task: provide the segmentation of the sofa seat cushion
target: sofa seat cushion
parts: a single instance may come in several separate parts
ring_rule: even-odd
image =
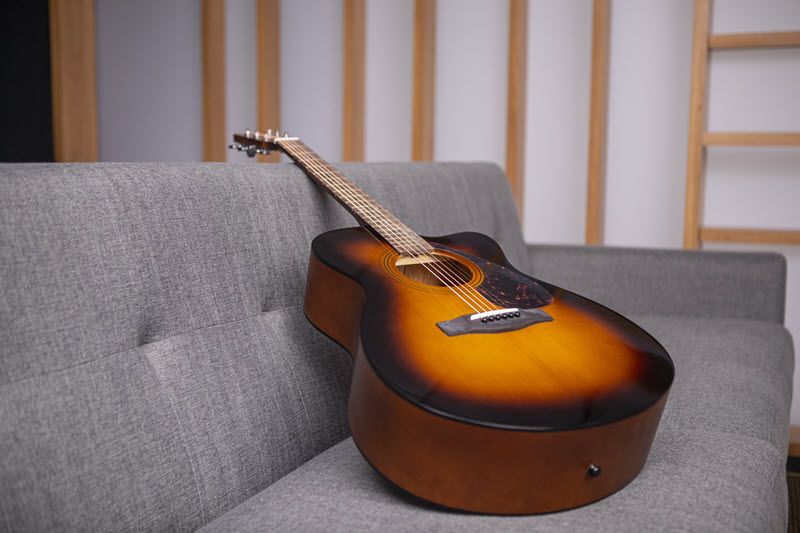
[[[783,326],[755,321],[645,317],[637,320],[668,348],[676,364],[676,379],[647,463],[641,474],[626,488],[599,502],[578,509],[545,515],[516,517],[484,516],[444,510],[410,496],[386,481],[364,461],[351,438],[334,446],[206,526],[207,531],[361,531],[366,530],[433,531],[631,531],[656,530],[741,531],[786,531],[787,499],[784,470],[793,359],[791,340]]]

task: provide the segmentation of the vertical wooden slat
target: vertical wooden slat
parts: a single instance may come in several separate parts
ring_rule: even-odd
[[[684,248],[694,249],[700,246],[700,227],[702,215],[702,179],[704,160],[703,134],[705,129],[708,68],[708,47],[711,9],[710,0],[695,0],[690,105],[686,183],[684,234]]]
[[[256,0],[257,50],[257,128],[262,131],[269,129],[277,130],[281,127],[280,114],[280,64],[280,0]],[[267,156],[258,156],[259,160],[265,162],[277,162],[281,159],[279,152],[274,152]]]
[[[416,161],[432,160],[434,156],[434,108],[435,86],[435,37],[436,15],[436,0],[415,0],[414,27],[412,129],[412,159]]]
[[[343,161],[362,161],[364,157],[364,135],[365,121],[364,117],[365,77],[365,0],[343,0],[343,28],[344,32],[343,69]]]
[[[585,235],[587,245],[599,245],[603,243],[604,223],[606,147],[607,124],[609,33],[610,0],[594,0],[593,9],[591,83],[589,133],[586,228]]]
[[[52,110],[54,155],[56,161],[96,161],[98,157],[98,137],[94,6],[94,0],[74,0],[69,2],[49,0],[50,32]]]
[[[226,117],[225,64],[225,0],[202,0],[201,8],[202,26],[202,68],[203,90],[203,157],[205,161],[226,161],[227,155],[226,144]]]
[[[506,131],[506,171],[519,215],[523,216],[525,135],[526,109],[527,52],[528,0],[509,0],[509,35],[508,68],[507,118]]]

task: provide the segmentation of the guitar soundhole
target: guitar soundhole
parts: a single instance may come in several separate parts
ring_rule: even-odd
[[[398,261],[397,268],[403,275],[414,281],[428,285],[435,286],[456,286],[468,283],[473,279],[472,273],[468,267],[453,259],[437,256],[436,255],[435,260],[429,260],[407,264],[403,264],[403,261]]]

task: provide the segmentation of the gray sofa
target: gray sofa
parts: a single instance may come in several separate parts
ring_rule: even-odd
[[[366,530],[629,531],[654,530],[735,531],[786,531],[787,493],[784,476],[793,361],[791,338],[783,326],[786,261],[776,254],[745,254],[525,245],[504,175],[494,164],[344,164],[341,169],[418,231],[429,236],[473,229],[497,237],[517,267],[615,308],[640,323],[666,346],[676,363],[676,379],[650,456],[642,474],[623,490],[595,504],[566,512],[526,517],[483,516],[440,510],[391,487],[363,461],[349,437],[345,412],[352,361],[344,351],[310,326],[301,312],[305,274],[311,238],[328,229],[353,224],[349,216],[292,165],[150,164],[0,165],[0,530],[207,530],[348,531]]]

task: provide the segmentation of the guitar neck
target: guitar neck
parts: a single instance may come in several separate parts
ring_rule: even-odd
[[[317,182],[367,228],[381,237],[402,255],[414,256],[430,253],[433,249],[431,245],[379,204],[365,192],[345,177],[297,138],[279,138],[274,142],[310,176]]]

